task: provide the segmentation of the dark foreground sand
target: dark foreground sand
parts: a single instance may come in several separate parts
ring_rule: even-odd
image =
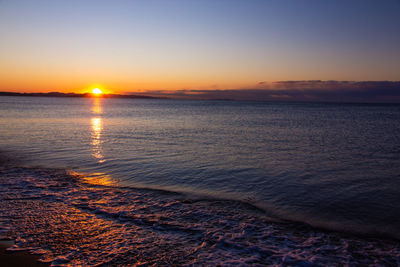
[[[7,242],[4,242],[0,241],[0,266],[9,267],[7,266],[20,267],[25,266],[39,267],[50,266],[49,264],[45,263],[38,262],[39,256],[35,255],[33,255],[25,251],[14,252],[6,251],[6,249],[12,245]]]

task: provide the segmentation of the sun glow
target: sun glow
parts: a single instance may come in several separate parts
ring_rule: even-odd
[[[97,95],[101,95],[103,92],[98,88],[94,88],[92,91],[93,94]]]

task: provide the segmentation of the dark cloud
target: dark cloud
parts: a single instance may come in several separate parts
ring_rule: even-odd
[[[305,81],[280,81],[271,83],[263,82],[258,82],[255,88],[243,89],[213,90],[195,90],[191,89],[172,91],[150,91],[145,93],[146,95],[173,98],[196,99],[220,99],[243,100],[268,101],[315,101],[338,102],[352,102],[393,103],[400,103],[400,81],[364,81],[360,82],[344,81],[333,81],[307,80]]]

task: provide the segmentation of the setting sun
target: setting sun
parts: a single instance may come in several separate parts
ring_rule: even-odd
[[[98,95],[102,94],[103,92],[98,88],[94,88],[92,91],[93,94]]]

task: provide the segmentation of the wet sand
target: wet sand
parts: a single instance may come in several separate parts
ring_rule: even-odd
[[[18,267],[26,266],[39,267],[50,266],[50,264],[38,262],[39,256],[37,255],[33,255],[26,251],[12,252],[5,250],[12,245],[10,244],[12,243],[8,242],[0,241],[0,265],[5,267],[9,266]]]

